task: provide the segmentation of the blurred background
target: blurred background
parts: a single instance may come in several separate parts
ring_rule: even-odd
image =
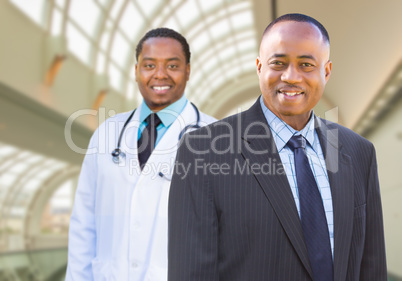
[[[389,280],[402,280],[402,211],[399,205],[402,200],[402,178],[397,175],[401,173],[402,150],[402,0],[335,0],[131,0],[1,0],[0,5],[0,269],[0,280],[63,280],[67,262],[68,225],[83,154],[94,129],[107,118],[118,112],[128,111],[138,106],[142,99],[137,89],[134,76],[135,48],[138,41],[149,29],[163,26],[172,28],[183,34],[189,41],[192,54],[192,72],[185,95],[203,111],[219,119],[248,108],[260,94],[255,67],[260,38],[267,24],[276,17],[289,12],[305,13],[317,19],[328,29],[331,39],[331,56],[333,71],[323,98],[314,110],[318,115],[339,123],[359,133],[374,143],[377,152],[384,216]]]

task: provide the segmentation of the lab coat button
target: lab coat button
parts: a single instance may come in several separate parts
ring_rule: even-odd
[[[138,268],[138,264],[135,262],[134,261],[131,265],[133,266],[131,267],[135,269]]]

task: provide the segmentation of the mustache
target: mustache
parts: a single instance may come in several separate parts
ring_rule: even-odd
[[[287,91],[291,90],[292,91],[305,92],[305,89],[299,86],[292,84],[284,84],[282,85],[281,85],[277,87],[276,86],[276,91],[278,92],[283,90],[287,90]]]

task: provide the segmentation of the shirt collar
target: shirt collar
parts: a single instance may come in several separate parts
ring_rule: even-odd
[[[311,115],[310,119],[304,128],[300,131],[295,130],[278,117],[267,108],[263,101],[262,95],[260,98],[260,103],[265,117],[271,130],[278,152],[280,152],[286,145],[290,138],[294,135],[302,135],[306,139],[310,146],[314,149],[315,134],[314,131],[315,126],[314,113]]]
[[[170,126],[182,112],[187,103],[187,99],[184,94],[183,95],[180,99],[159,111],[157,112],[157,116],[159,117],[162,122],[162,124],[166,127]],[[140,107],[141,109],[139,118],[139,122],[141,123],[152,113],[153,113],[151,110],[144,101],[143,101]]]

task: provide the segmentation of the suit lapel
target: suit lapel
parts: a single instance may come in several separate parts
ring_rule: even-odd
[[[300,221],[291,190],[279,155],[266,119],[263,114],[259,100],[245,113],[245,117],[242,126],[243,139],[242,154],[253,173],[252,165],[261,165],[265,163],[276,163],[270,174],[254,173],[254,174],[266,197],[272,206],[279,220],[301,261],[312,277],[312,273]]]
[[[354,204],[353,171],[350,156],[342,152],[342,145],[339,141],[337,128],[331,129],[326,125],[324,120],[316,118],[316,129],[325,158],[331,191],[333,204],[334,222],[334,272],[335,276],[334,280],[344,280],[346,276],[353,226]]]

